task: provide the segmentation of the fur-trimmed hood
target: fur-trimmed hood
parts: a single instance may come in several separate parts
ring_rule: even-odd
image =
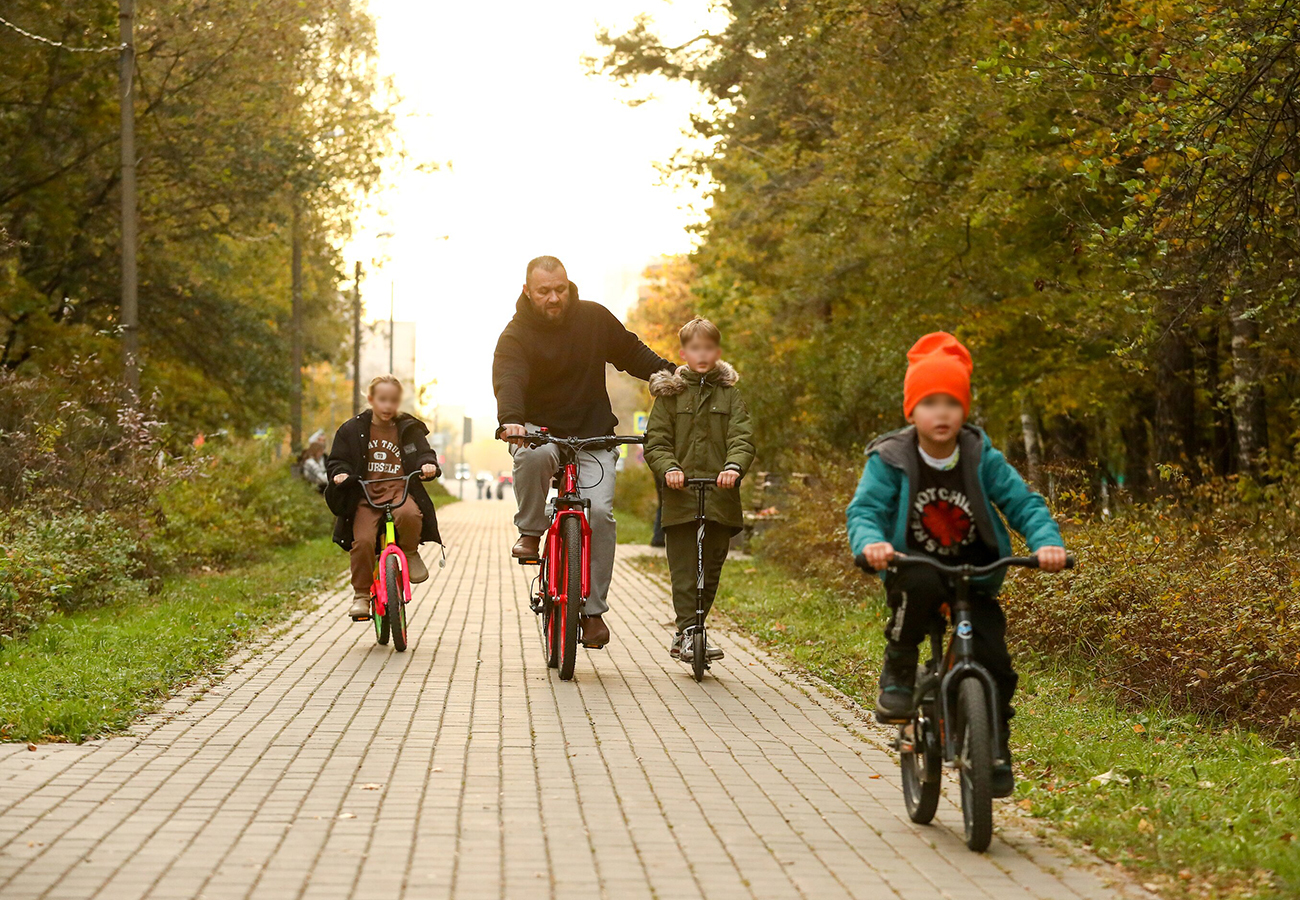
[[[684,393],[691,384],[697,384],[702,380],[726,387],[734,386],[740,377],[735,368],[725,361],[719,360],[714,369],[702,376],[694,373],[685,365],[679,365],[675,371],[663,370],[652,375],[649,380],[649,391],[653,397],[672,396]]]

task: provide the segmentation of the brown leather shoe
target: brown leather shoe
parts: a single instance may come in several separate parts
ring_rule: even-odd
[[[590,649],[602,649],[610,642],[610,633],[609,629],[600,616],[587,616],[582,619],[581,638],[581,644]]]
[[[511,551],[514,558],[532,559],[538,557],[540,552],[540,536],[528,535],[521,534]]]

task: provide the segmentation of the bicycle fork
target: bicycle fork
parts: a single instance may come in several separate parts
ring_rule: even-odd
[[[974,629],[971,617],[970,594],[970,575],[963,575],[958,578],[955,602],[952,607],[954,634],[948,650],[949,664],[941,680],[939,689],[944,735],[944,758],[953,766],[957,762],[957,736],[952,713],[953,699],[962,679],[972,677],[979,679],[984,687],[989,710],[990,734],[995,754],[1001,746],[1000,735],[1002,724],[999,713],[998,691],[990,673],[975,661]],[[1004,761],[997,757],[995,764]]]

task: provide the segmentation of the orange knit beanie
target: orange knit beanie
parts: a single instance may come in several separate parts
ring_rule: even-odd
[[[904,416],[910,416],[916,404],[929,395],[940,393],[951,395],[960,402],[966,415],[969,416],[971,397],[970,381],[973,364],[969,351],[951,333],[935,332],[922,336],[908,352],[909,363],[904,382]]]

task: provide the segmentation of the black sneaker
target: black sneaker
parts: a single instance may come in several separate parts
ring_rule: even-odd
[[[1012,758],[1009,746],[1009,726],[1004,722],[1001,729],[1000,742],[998,753],[1001,763],[995,762],[992,771],[991,785],[992,795],[997,798],[1003,798],[1011,796],[1014,792],[1015,782],[1012,766]]]
[[[916,674],[917,650],[899,650],[890,646],[886,652],[880,680],[880,690],[877,702],[877,718],[882,721],[894,721],[911,718],[913,712],[913,693]]]

